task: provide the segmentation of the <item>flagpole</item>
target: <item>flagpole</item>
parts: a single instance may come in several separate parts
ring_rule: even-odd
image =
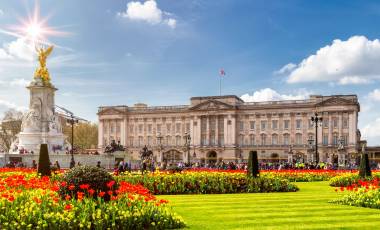
[[[222,76],[219,76],[220,80],[220,88],[219,86],[220,90],[220,96],[222,96]]]

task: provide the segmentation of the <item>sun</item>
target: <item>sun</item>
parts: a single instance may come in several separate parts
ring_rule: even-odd
[[[48,21],[49,17],[40,17],[40,8],[37,0],[32,13],[28,13],[27,17],[23,18],[18,18],[19,24],[15,25],[9,27],[9,30],[5,30],[1,29],[0,32],[17,37],[23,39],[32,45],[37,46],[53,44],[49,39],[49,37],[66,36],[68,33],[58,30],[48,25]]]

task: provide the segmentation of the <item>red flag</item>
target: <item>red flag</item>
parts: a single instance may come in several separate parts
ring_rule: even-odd
[[[224,77],[226,73],[225,72],[223,68],[221,69],[220,70],[220,74],[221,78],[223,75]]]

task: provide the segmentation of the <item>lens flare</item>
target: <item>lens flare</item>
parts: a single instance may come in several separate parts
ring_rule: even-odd
[[[0,32],[20,38],[24,39],[30,43],[35,46],[53,44],[48,39],[48,37],[54,37],[65,36],[69,34],[58,30],[52,27],[48,26],[47,22],[49,17],[42,18],[40,15],[40,8],[37,0],[32,14],[28,13],[28,16],[25,18],[19,18],[20,25],[14,25],[9,27],[9,30],[0,29]]]

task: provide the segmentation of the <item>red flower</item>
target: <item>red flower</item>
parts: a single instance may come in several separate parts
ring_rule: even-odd
[[[71,185],[67,188],[72,191],[73,190],[75,189],[75,186],[73,185]]]
[[[94,189],[89,189],[88,192],[90,196],[94,196],[92,195],[96,192],[95,191]]]
[[[66,187],[67,183],[68,182],[63,181],[62,183],[61,181],[61,187]]]
[[[67,204],[64,209],[67,210],[69,210],[73,207],[69,204]]]
[[[13,202],[15,200],[14,196],[9,196],[8,199],[8,201]]]
[[[106,193],[108,193],[108,195],[112,196],[113,195],[113,191],[110,190]]]
[[[102,191],[100,192],[99,192],[98,196],[101,197],[103,197],[105,194],[106,193]]]
[[[78,187],[80,187],[80,189],[85,190],[89,189],[90,185],[88,184],[82,184]]]
[[[71,196],[70,195],[66,195],[65,198],[65,200],[70,200],[71,198]]]
[[[107,187],[111,188],[115,183],[115,181],[111,181],[107,183]]]

